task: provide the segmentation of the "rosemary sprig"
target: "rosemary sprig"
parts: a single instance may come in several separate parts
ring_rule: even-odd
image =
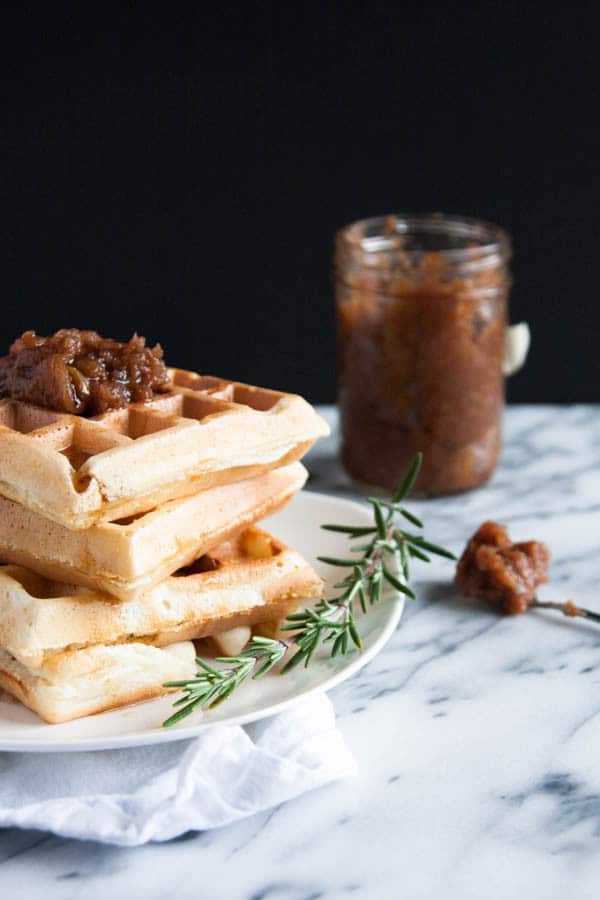
[[[164,686],[170,688],[181,688],[184,692],[184,696],[175,701],[173,705],[178,710],[163,723],[164,727],[170,727],[189,715],[196,709],[205,705],[214,706],[226,699],[237,687],[247,679],[257,665],[262,662],[262,666],[253,674],[254,679],[264,675],[279,662],[287,650],[287,643],[254,635],[246,651],[235,657],[217,657],[216,662],[228,663],[228,668],[217,669],[209,665],[199,657],[195,658],[198,669],[195,677],[189,680],[168,682]]]
[[[362,644],[355,620],[355,610],[357,603],[364,614],[381,599],[385,582],[411,598],[416,597],[409,585],[411,559],[430,562],[429,553],[455,560],[454,554],[424,539],[422,535],[406,531],[397,524],[402,517],[418,528],[423,528],[421,520],[402,505],[414,484],[420,469],[422,458],[420,452],[412,462],[401,484],[391,499],[367,498],[373,509],[374,523],[370,527],[327,524],[321,527],[326,530],[344,534],[352,541],[367,538],[363,542],[349,547],[350,552],[362,554],[358,557],[319,557],[320,562],[352,571],[334,587],[342,592],[335,598],[321,600],[314,606],[288,616],[281,631],[290,633],[289,637],[278,639],[254,636],[246,650],[236,657],[220,657],[215,660],[226,667],[217,669],[198,657],[196,674],[191,680],[170,682],[164,687],[183,689],[184,695],[174,702],[177,711],[163,723],[166,728],[174,725],[198,708],[214,706],[224,700],[249,677],[256,679],[266,674],[294,648],[294,652],[280,671],[284,674],[302,662],[306,668],[320,645],[329,644],[331,656],[344,655],[355,647],[361,650]],[[404,580],[399,579],[393,570],[399,563]]]

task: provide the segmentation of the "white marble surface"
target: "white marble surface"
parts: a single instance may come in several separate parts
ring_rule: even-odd
[[[354,679],[332,692],[341,727],[358,759],[361,773],[355,780],[341,782],[232,827],[131,850],[68,841],[33,832],[0,831],[0,895],[34,898],[186,898],[218,900],[309,900],[343,898],[443,898],[447,900],[503,900],[523,896],[544,900],[597,897],[600,890],[600,628],[540,612],[504,619],[457,596],[450,584],[452,565],[441,562],[419,570],[418,601],[410,604],[401,627],[383,653]],[[532,537],[547,541],[553,550],[552,584],[540,592],[547,598],[575,597],[580,604],[600,608],[600,467],[600,407],[517,407],[508,411],[503,462],[489,487],[465,496],[413,504],[433,538],[459,551],[470,533],[487,516],[509,524],[516,539]],[[309,460],[315,490],[354,494],[335,459],[335,442],[321,442]]]

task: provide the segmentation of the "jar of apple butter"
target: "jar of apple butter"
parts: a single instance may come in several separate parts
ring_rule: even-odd
[[[482,484],[491,476],[499,456],[504,395],[503,361],[507,323],[511,244],[509,235],[496,225],[472,219],[437,214],[388,216],[356,222],[342,229],[336,236],[334,264],[338,331],[339,392],[343,462],[351,478],[367,486],[393,491],[417,450],[425,454],[416,490],[422,494],[437,495],[464,491]]]

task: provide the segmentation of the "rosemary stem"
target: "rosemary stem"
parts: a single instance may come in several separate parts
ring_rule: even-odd
[[[379,564],[382,560],[384,556],[385,550],[385,546],[379,546],[366,559],[367,566],[363,573],[363,578],[367,578],[373,575],[377,570]],[[386,533],[386,542],[391,541],[394,536],[395,530],[395,526],[392,522],[387,528]]]

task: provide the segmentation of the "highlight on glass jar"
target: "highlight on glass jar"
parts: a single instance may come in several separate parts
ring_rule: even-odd
[[[501,443],[501,422],[504,399],[504,375],[522,365],[528,346],[528,326],[520,325],[513,334],[507,327],[511,248],[510,235],[497,225],[469,218],[430,214],[377,217],[353,223],[336,233],[334,267],[338,338],[338,363],[343,465],[353,479],[364,486],[393,491],[416,451],[424,451],[424,462],[415,490],[426,495],[448,494],[475,488],[488,480],[497,464]]]

